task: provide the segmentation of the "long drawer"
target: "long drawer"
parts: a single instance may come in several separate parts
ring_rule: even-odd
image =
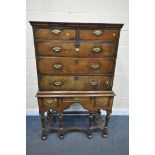
[[[36,55],[39,56],[45,56],[62,57],[78,57],[107,57],[116,56],[117,48],[117,43],[98,43],[88,42],[86,43],[82,42],[79,44],[79,48],[76,48],[75,43],[76,45],[76,42],[72,43],[66,43],[47,41],[39,41],[35,43],[36,51]]]
[[[42,75],[38,76],[39,90],[42,91],[81,91],[79,90],[88,91],[106,91],[111,90],[113,81],[113,76],[40,76]]]
[[[37,58],[37,64],[38,72],[39,74],[48,75],[55,75],[70,74],[110,74],[114,72],[115,60],[114,58],[105,59],[103,58],[63,58],[53,57],[51,58]]]

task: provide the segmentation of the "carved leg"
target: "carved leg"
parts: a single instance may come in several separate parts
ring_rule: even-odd
[[[107,138],[108,130],[108,126],[110,118],[110,113],[112,112],[107,111],[106,119],[105,120],[105,124],[102,135],[104,138]]]
[[[93,115],[94,114],[90,113],[89,118],[89,125],[88,134],[88,138],[91,139],[92,138],[92,134],[93,122]]]
[[[45,127],[45,116],[43,115],[41,115],[41,119],[42,129],[42,133],[41,135],[42,137],[41,136],[42,140],[46,140],[47,138],[47,133]]]
[[[58,115],[59,124],[60,130],[59,131],[59,135],[60,139],[64,139],[64,135],[63,124],[63,115],[64,114],[60,113]]]

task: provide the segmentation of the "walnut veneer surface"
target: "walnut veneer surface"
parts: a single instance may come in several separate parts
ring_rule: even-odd
[[[30,22],[33,28],[35,50],[37,69],[39,90],[36,96],[38,98],[39,112],[41,116],[42,130],[42,138],[44,141],[47,137],[47,133],[51,131],[57,131],[61,139],[64,138],[64,132],[72,130],[82,130],[86,132],[89,138],[92,138],[92,131],[98,128],[102,131],[103,138],[107,136],[108,130],[107,131],[111,111],[112,113],[113,98],[115,95],[112,90],[116,61],[120,32],[123,24],[112,24],[90,23],[67,23],[45,22]],[[89,124],[88,128],[76,127],[65,128],[63,124],[63,112],[67,109],[74,103],[78,103],[89,112]],[[58,116],[59,126],[58,128],[53,127],[51,123],[52,121],[52,116],[55,112]],[[104,127],[101,126],[101,109],[106,111],[107,113]],[[47,112],[47,121],[46,123],[45,112]]]

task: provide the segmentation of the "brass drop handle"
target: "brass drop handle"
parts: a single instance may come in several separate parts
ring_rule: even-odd
[[[58,29],[52,29],[52,33],[55,35],[59,35],[62,31]]]
[[[60,69],[64,66],[61,64],[55,64],[52,66],[56,69]]]
[[[56,86],[61,86],[62,84],[63,83],[59,81],[55,81],[53,84]]]
[[[97,69],[101,66],[98,64],[94,64],[90,66],[93,67],[91,68]]]
[[[55,52],[59,52],[63,49],[60,47],[54,47],[51,49]]]
[[[75,102],[76,101],[80,101],[80,97],[74,97]]]
[[[96,81],[90,81],[90,85],[95,86],[99,83]]]
[[[53,100],[47,100],[47,103],[53,103],[55,101]]]
[[[97,47],[92,49],[93,53],[99,53],[103,50],[102,49]]]
[[[96,36],[99,36],[103,33],[102,30],[96,30],[94,32],[93,30],[93,34]]]
[[[57,102],[57,99],[51,99],[46,101],[48,102],[46,103],[52,103]]]

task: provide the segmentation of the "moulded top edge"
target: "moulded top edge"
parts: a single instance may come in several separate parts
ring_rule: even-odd
[[[115,28],[120,28],[120,29],[122,28],[124,24],[120,23],[79,23],[63,22],[49,22],[33,21],[29,21],[32,26],[37,27],[42,27],[55,26],[59,26],[64,27],[62,26],[66,27],[64,26],[68,27],[66,26],[71,27],[90,27],[88,26],[93,27],[100,27]]]

